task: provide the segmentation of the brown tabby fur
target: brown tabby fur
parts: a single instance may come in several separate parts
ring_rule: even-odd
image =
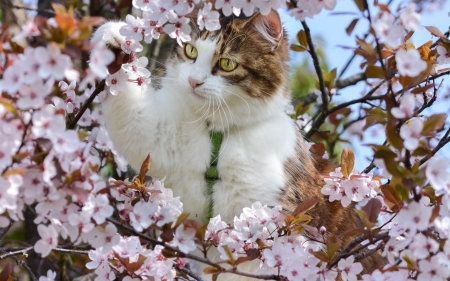
[[[215,56],[211,64],[211,70],[213,74],[220,75],[228,80],[230,84],[238,85],[252,97],[265,100],[276,94],[281,93],[290,97],[289,82],[289,73],[287,63],[289,59],[287,38],[277,13],[273,10],[266,18],[258,14],[250,18],[236,17],[221,18],[221,29],[217,31],[199,31],[197,26],[193,24],[192,42],[198,39],[214,38],[218,42]],[[285,188],[280,193],[280,200],[285,210],[292,213],[299,203],[308,198],[316,198],[320,201],[309,213],[313,218],[311,225],[318,227],[325,226],[330,234],[339,235],[350,229],[361,227],[361,223],[352,206],[344,208],[339,201],[329,202],[327,197],[321,193],[321,189],[325,184],[321,175],[327,175],[336,168],[331,161],[312,155],[306,147],[302,136],[299,132],[297,138],[297,154],[295,158],[288,159],[285,164],[286,178]],[[376,268],[382,267],[386,262],[378,252],[361,261],[364,269],[363,273],[370,273]],[[230,57],[239,64],[234,71],[228,72],[222,71],[218,66],[218,60],[222,57]],[[279,39],[275,47],[254,27],[258,24],[266,24],[270,35]],[[186,55],[183,47],[176,46],[175,56],[181,60],[190,60]],[[346,237],[341,240],[344,246],[356,237]]]

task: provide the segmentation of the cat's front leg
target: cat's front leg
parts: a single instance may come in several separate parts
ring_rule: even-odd
[[[161,131],[159,124],[168,122],[165,113],[161,108],[165,108],[155,98],[155,90],[150,86],[145,87],[140,86],[133,82],[125,82],[126,86],[115,95],[111,95],[107,86],[106,90],[109,94],[102,103],[102,111],[106,121],[106,127],[116,149],[127,161],[135,170],[139,170],[142,163],[146,156],[150,153],[152,154],[153,164],[152,170],[156,169],[160,166],[164,166],[164,163],[159,163],[164,157],[165,152],[174,149],[170,147],[166,147],[172,142],[162,142],[157,140],[171,138],[169,131]],[[94,45],[99,42],[103,42],[111,49],[117,52],[125,39],[119,32],[120,28],[126,24],[123,22],[107,22],[98,28],[93,35],[91,41]]]

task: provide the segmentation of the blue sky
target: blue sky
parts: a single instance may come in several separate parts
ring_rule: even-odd
[[[340,45],[352,47],[356,46],[355,39],[355,35],[363,36],[368,29],[369,22],[363,19],[359,21],[351,37],[346,34],[345,29],[352,20],[354,18],[359,16],[359,11],[352,0],[337,0],[337,5],[334,11],[324,11],[312,19],[306,19],[313,36],[318,35],[324,39],[327,58],[327,62],[331,69],[337,67],[339,73],[342,68],[354,52],[351,50],[342,48]],[[432,13],[428,12],[422,12],[422,26],[434,25],[444,32],[450,27],[450,3],[444,3],[443,6]],[[357,167],[362,169],[368,165],[371,153],[371,149],[363,145],[354,137],[351,147],[355,150],[357,158]],[[295,35],[301,28],[301,24],[284,12],[281,12],[282,19],[286,30],[291,41],[295,41]],[[425,28],[416,32],[411,40],[417,47],[430,40],[437,40]],[[359,85],[349,87],[342,91],[338,101],[345,100],[359,96],[363,89],[362,83]],[[356,73],[361,72],[359,65],[362,59],[355,59],[344,75],[344,78]],[[450,113],[450,104],[435,102],[433,112],[440,113]],[[302,60],[309,54],[304,53],[292,53],[293,64]],[[394,1],[390,6],[394,12],[398,6],[404,7],[411,1]],[[376,138],[367,138],[366,143],[382,143],[385,138],[383,134]],[[440,93],[449,92],[450,86],[450,77],[445,77],[443,87]],[[447,145],[440,153],[450,159],[450,145]],[[371,7],[372,16],[376,16],[378,12],[377,8]],[[353,12],[353,15],[335,15],[339,12]],[[383,3],[388,1],[379,1]]]

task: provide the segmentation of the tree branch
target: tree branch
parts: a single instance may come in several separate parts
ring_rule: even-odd
[[[72,121],[68,127],[68,129],[74,129],[77,123],[82,116],[98,94],[104,89],[105,85],[105,80],[102,80],[92,93],[88,99],[86,101],[83,106]]]
[[[29,251],[33,249],[33,246],[31,246],[29,247],[23,248],[23,249],[7,253],[0,256],[0,260],[2,260],[9,257],[18,255],[22,254],[22,255],[27,253]]]
[[[322,104],[322,112],[326,112],[328,108],[328,96],[327,91],[325,87],[325,84],[323,75],[318,56],[313,42],[311,36],[310,30],[308,26],[305,21],[301,21],[301,23],[305,31],[309,49],[309,52],[312,58],[315,70],[317,74],[319,82],[319,85],[322,96],[323,103]]]
[[[24,267],[25,269],[28,273],[30,277],[33,281],[38,281],[37,277],[35,275],[29,266],[22,260],[21,260],[15,256],[11,256],[11,258],[15,260],[18,265]]]
[[[335,83],[336,88],[338,89],[342,89],[346,87],[354,85],[361,81],[363,81],[367,79],[366,74],[363,72],[361,72],[353,75],[345,79],[337,79]]]

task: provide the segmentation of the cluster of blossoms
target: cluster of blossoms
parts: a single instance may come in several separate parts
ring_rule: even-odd
[[[335,7],[337,3],[337,0],[300,0],[296,2],[296,7],[291,10],[290,14],[297,19],[303,21],[308,17],[309,18],[313,18],[314,16],[315,15],[320,13],[324,8],[327,10],[334,10]]]
[[[321,191],[324,194],[329,196],[329,201],[332,202],[336,200],[340,200],[343,207],[349,206],[351,202],[355,202],[362,206],[366,204],[370,198],[375,198],[377,195],[377,190],[380,186],[380,182],[378,179],[374,179],[371,174],[361,174],[355,169],[351,172],[349,176],[345,177],[341,171],[341,167],[336,168],[335,172],[331,172],[329,176],[324,178],[326,184]]]

